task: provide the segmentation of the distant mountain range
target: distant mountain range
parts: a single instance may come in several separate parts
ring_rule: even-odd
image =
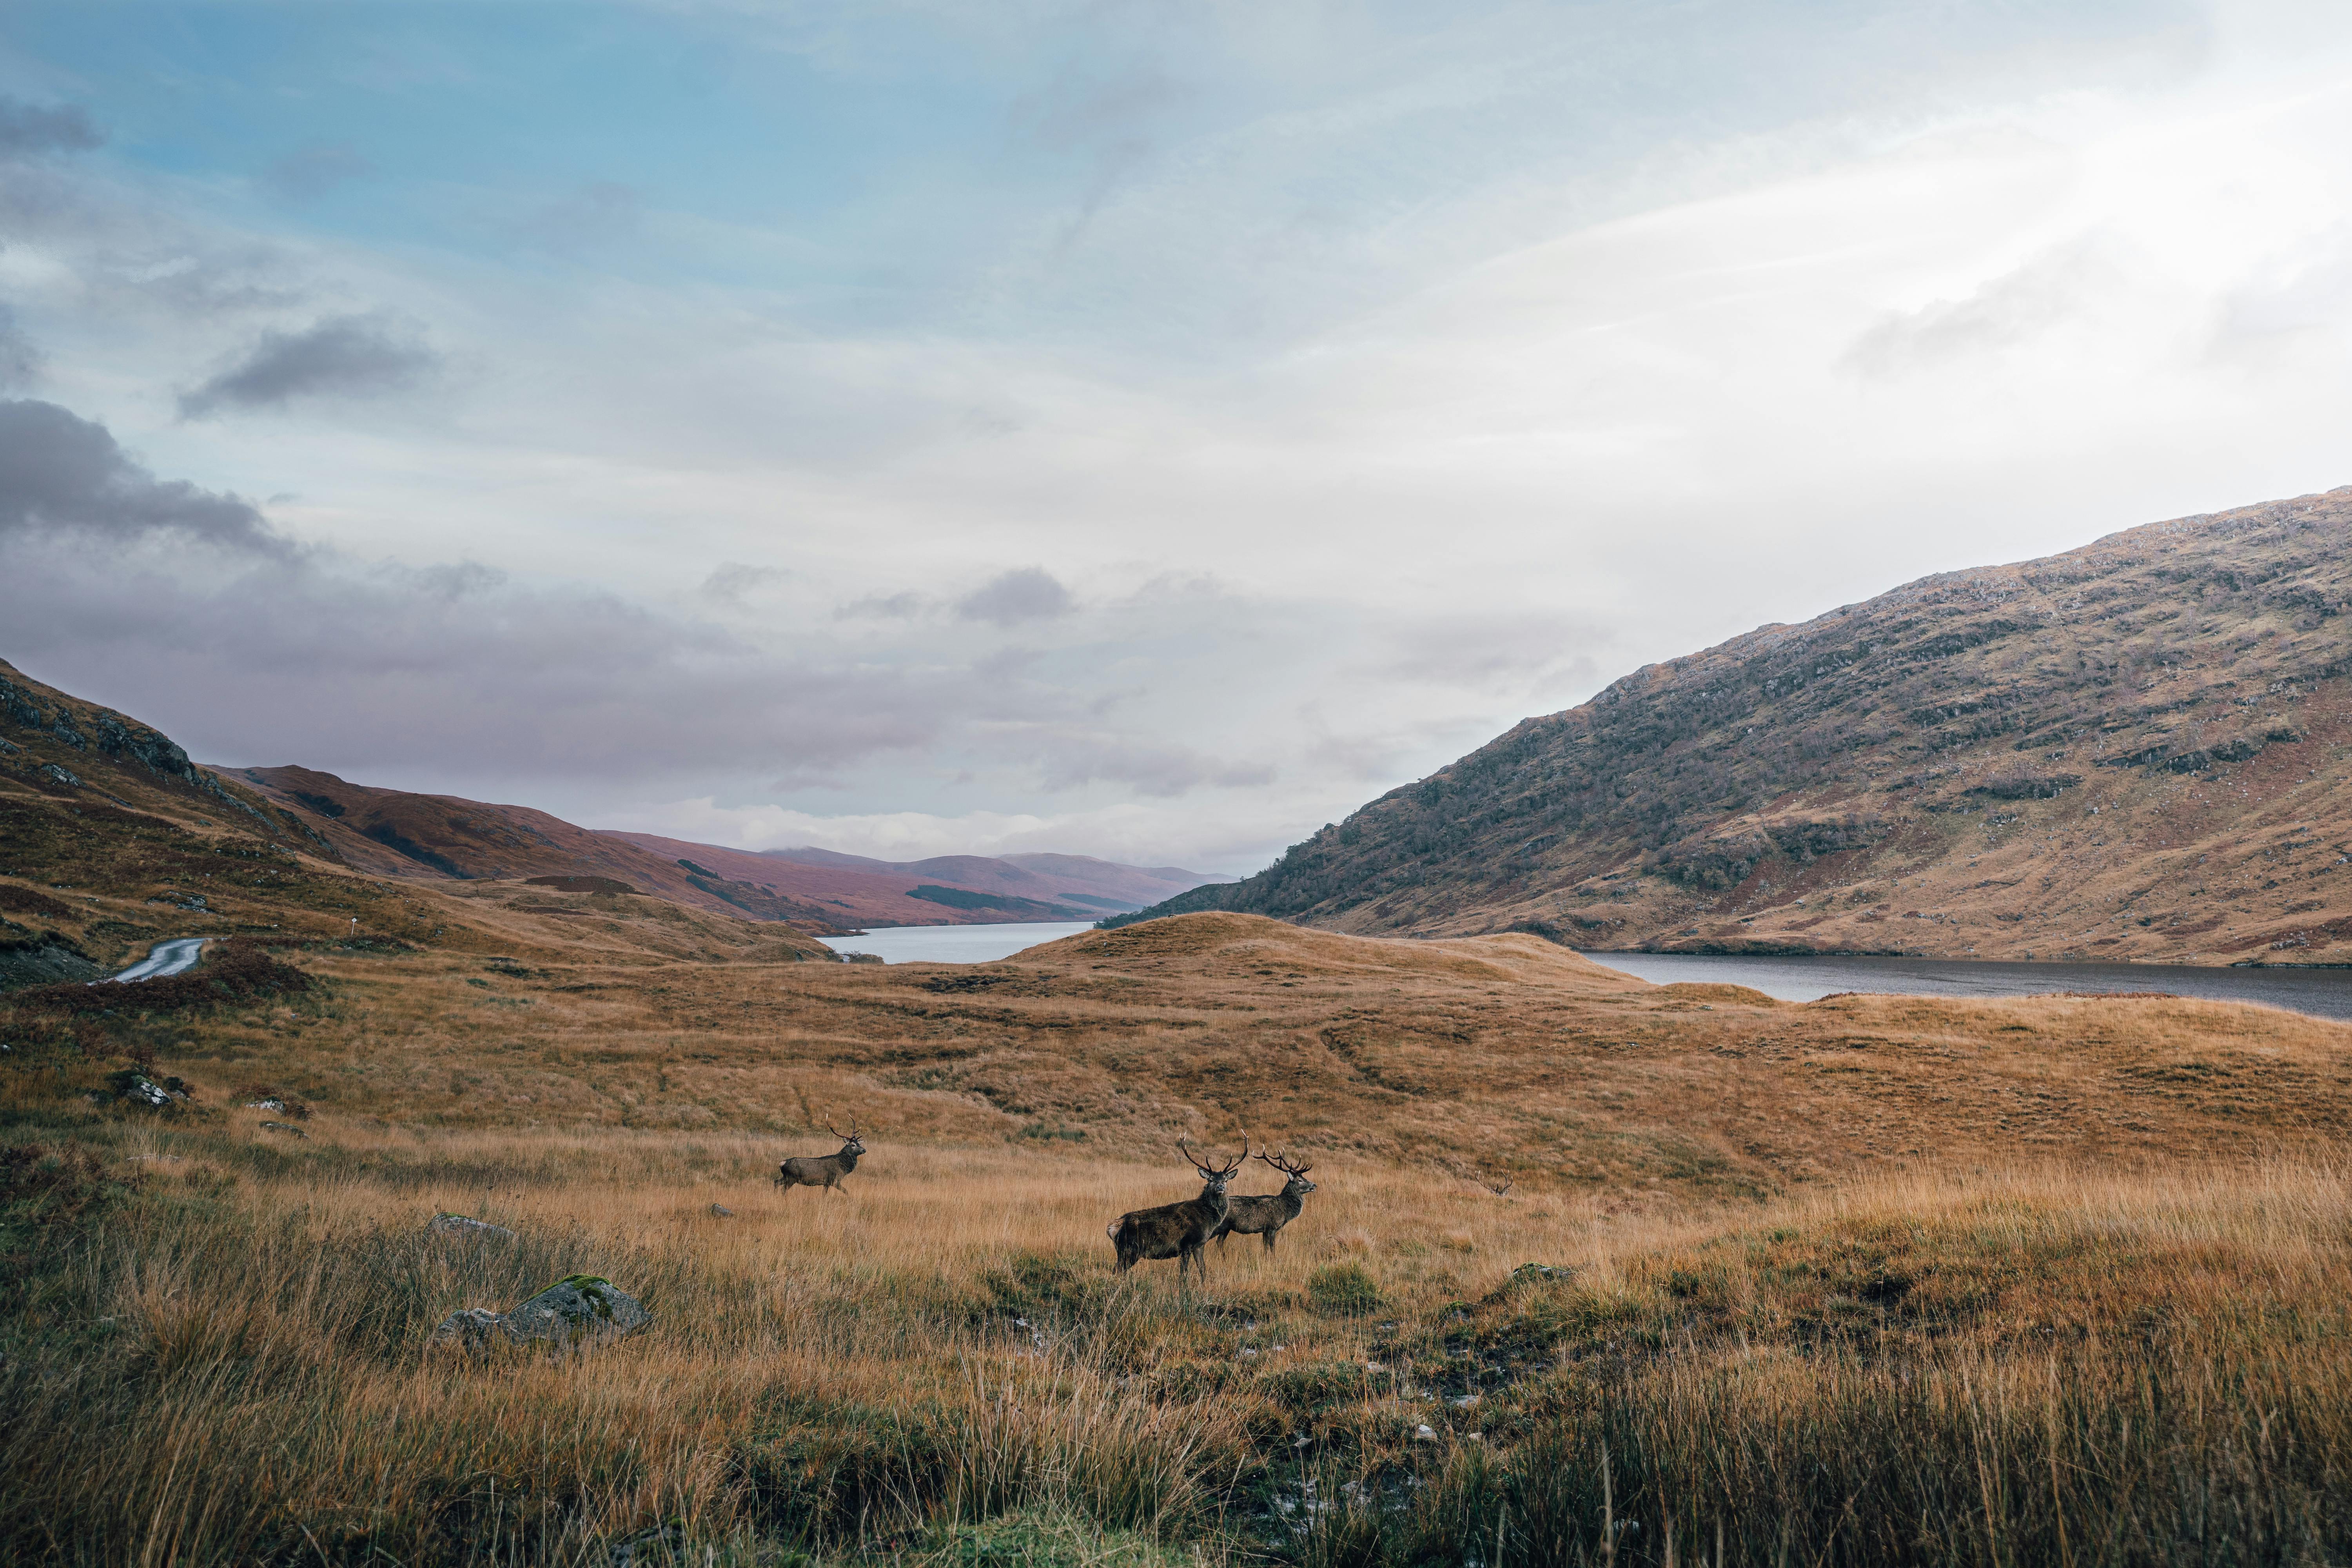
[[[900,864],[811,848],[759,853],[655,836],[585,829],[533,808],[373,787],[306,767],[204,768],[152,727],[47,687],[0,661],[0,723],[14,739],[0,740],[0,768],[53,795],[105,790],[102,777],[127,761],[142,782],[158,769],[239,823],[300,851],[379,878],[601,883],[718,913],[793,923],[819,935],[866,926],[1089,921],[1146,905],[1216,879],[1175,868],[1133,868],[1082,856],[947,857]]]
[[[1086,857],[1055,854],[1025,854],[1003,857],[951,856],[894,863],[812,847],[752,852],[635,833],[600,834],[672,862],[691,858],[722,878],[765,888],[866,926],[1091,920],[1147,906],[1218,878],[1176,868],[1136,868]]]
[[[1200,888],[1116,922],[1208,908],[1249,911],[1349,931],[1440,935],[1526,929],[1586,948],[2352,964],[2352,491],[2347,489],[2139,527],[2049,559],[1935,575],[1798,626],[1769,625],[1706,651],[1640,669],[1575,709],[1530,720],[1430,777],[1388,793],[1241,882]]]

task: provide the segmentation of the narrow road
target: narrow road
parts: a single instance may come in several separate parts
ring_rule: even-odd
[[[145,959],[107,980],[112,983],[127,983],[170,976],[183,973],[194,965],[207,939],[176,939],[157,943]]]

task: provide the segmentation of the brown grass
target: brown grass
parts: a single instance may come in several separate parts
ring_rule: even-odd
[[[604,1563],[627,1539],[748,1564],[882,1552],[937,1562],[1662,1563],[1703,1552],[1754,1563],[2317,1563],[2345,1556],[2347,1185],[2336,1161],[2352,1079],[2346,1029],[2278,1011],[2159,998],[1953,1002],[1854,996],[1793,1007],[1733,987],[1641,985],[1528,936],[1382,943],[1218,915],[1086,935],[1000,965],[855,967],[802,961],[790,936],[635,900],[488,884],[377,896],[310,868],[278,912],[310,992],[65,1019],[28,1003],[0,1011],[0,1126],[48,1152],[0,1165],[0,1543],[29,1563]],[[1168,1141],[1234,1144],[1244,1129],[1311,1154],[1320,1189],[1274,1255],[1211,1249],[1212,1288],[1187,1297],[1161,1268],[1115,1277],[1104,1222],[1193,1190]],[[457,1306],[511,1306],[557,1277],[601,1273],[649,1301],[656,1326],[594,1356],[460,1364],[426,1353],[430,1328]],[[855,1111],[873,1149],[838,1197],[767,1186],[779,1155],[830,1149],[812,1127]],[[196,1086],[193,1103],[159,1113],[83,1100],[122,1061],[147,1058]],[[331,939],[341,908],[397,899],[408,922],[381,946]],[[426,1237],[442,1208],[513,1226],[513,1243]],[[297,1141],[239,1098],[260,1084],[312,1110]],[[1459,1172],[1517,1179],[1501,1198]]]
[[[1765,1204],[1633,1215],[1567,1197],[1512,1202],[1392,1169],[1337,1161],[1274,1257],[1237,1248],[1190,1298],[1162,1271],[1111,1276],[1101,1219],[1181,1186],[1171,1169],[1001,1150],[891,1149],[832,1199],[764,1188],[750,1171],[764,1149],[740,1140],[468,1132],[353,1141],[331,1158],[266,1161],[210,1132],[119,1133],[113,1152],[143,1153],[148,1189],[57,1248],[12,1309],[0,1397],[5,1535],[19,1561],[566,1561],[666,1520],[738,1561],[881,1543],[943,1551],[959,1528],[1070,1532],[1097,1549],[1493,1559],[1498,1516],[1506,1561],[1600,1552],[1603,1453],[1612,1513],[1649,1533],[1616,1542],[1630,1559],[1661,1562],[1665,1531],[1755,1561],[2144,1561],[2201,1540],[2214,1561],[2315,1561],[2344,1549],[2347,1373],[2342,1356],[2352,1197],[2341,1171],[2300,1161],[2117,1177],[2055,1168],[1880,1178]],[[604,1273],[654,1305],[655,1329],[593,1357],[458,1364],[426,1352],[425,1333],[457,1305],[509,1305],[552,1277]],[[422,1223],[446,1207],[514,1226],[515,1243],[428,1238]],[[1513,1276],[1528,1260],[1575,1271],[1552,1280]]]

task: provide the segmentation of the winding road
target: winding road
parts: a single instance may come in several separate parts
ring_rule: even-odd
[[[194,965],[207,939],[173,939],[157,943],[145,959],[101,983],[129,983],[170,976],[183,973]]]

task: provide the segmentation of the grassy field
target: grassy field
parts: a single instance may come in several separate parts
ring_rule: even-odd
[[[1188,1296],[1164,1268],[1112,1274],[1103,1219],[1181,1190],[1171,1165],[1092,1162],[1064,1152],[908,1148],[872,1157],[839,1197],[772,1190],[753,1177],[768,1149],[743,1138],[457,1132],[277,1152],[196,1130],[126,1129],[79,1143],[91,1166],[47,1152],[12,1166],[1,1528],[16,1562],[594,1563],[649,1531],[686,1561],[791,1562],[884,1552],[918,1561],[1659,1562],[2312,1563],[2337,1560],[2352,1537],[2345,1302],[2352,1298],[2352,1195],[2339,1169],[2299,1160],[2118,1176],[2049,1168],[1859,1180],[1769,1200],[1627,1215],[1590,1195],[1505,1196],[1375,1165],[1339,1162],[1271,1257],[1245,1239]],[[457,1306],[513,1303],[555,1277],[604,1274],[646,1300],[657,1326],[614,1348],[569,1359],[517,1353],[484,1365],[425,1351],[425,1333]],[[514,1240],[428,1237],[424,1222],[448,1208],[512,1226]]]
[[[1082,936],[997,965],[883,967],[814,962],[794,934],[634,899],[484,883],[390,889],[311,864],[212,851],[138,823],[110,842],[78,813],[5,886],[92,952],[182,925],[141,876],[210,885],[210,916],[242,938],[175,989],[17,991],[0,1014],[0,1559],[54,1564],[1176,1563],[2324,1563],[2349,1558],[2352,1029],[2273,1011],[2155,997],[1960,1002],[1852,996],[1792,1006],[1728,986],[1643,986],[1528,936],[1384,943],[1213,914]],[[1319,1189],[1269,1257],[1244,1237],[1187,1294],[1165,1263],[1116,1275],[1105,1224],[1197,1190],[1171,1142],[1233,1149],[1245,1131],[1312,1158]],[[463,1359],[425,1342],[451,1310],[511,1307],[553,1280],[586,1272],[643,1298],[654,1326],[592,1353]],[[824,1121],[857,1117],[872,1150],[838,1195],[767,1184],[781,1154],[829,1152]],[[443,1210],[511,1227],[512,1239],[428,1234]],[[187,1091],[160,1110],[121,1094],[131,1073]]]

